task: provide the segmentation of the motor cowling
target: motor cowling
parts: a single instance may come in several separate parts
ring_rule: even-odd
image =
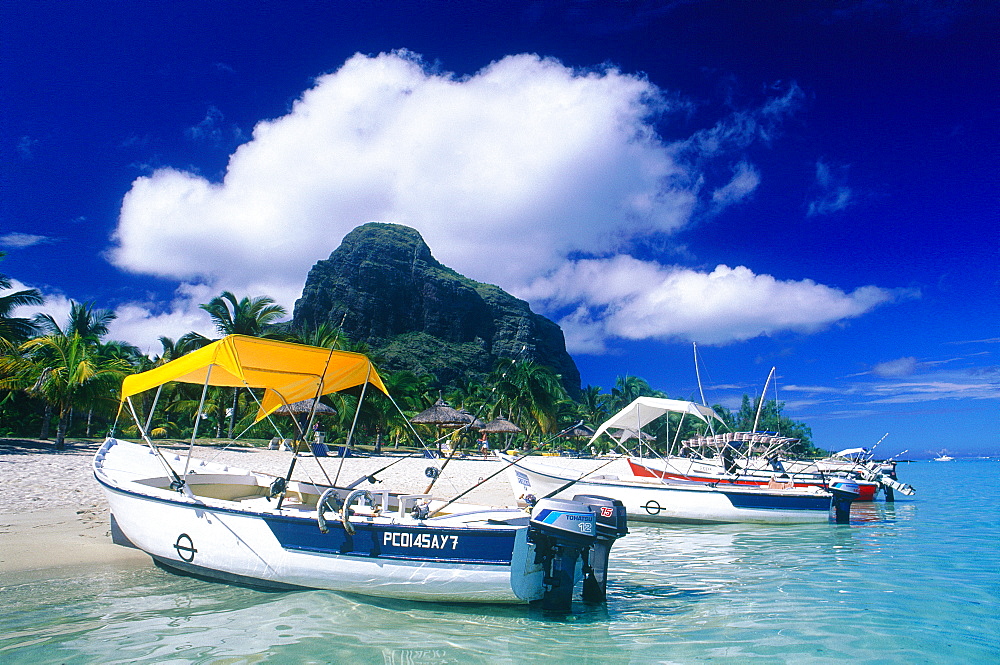
[[[615,540],[628,534],[626,507],[620,500],[596,495],[581,494],[574,496],[573,501],[584,504],[594,510],[596,519],[597,537],[601,539]]]
[[[573,500],[586,505],[596,513],[597,538],[587,554],[584,567],[583,600],[589,602],[602,602],[606,601],[607,573],[611,548],[616,540],[628,534],[626,507],[620,500],[596,495],[576,495]]]
[[[544,498],[537,501],[533,508],[529,524],[534,531],[553,539],[562,544],[589,546],[594,540],[597,534],[596,515],[588,506],[579,502],[549,498]]]
[[[615,541],[628,533],[625,507],[619,500],[593,495],[576,495],[572,501],[546,498],[540,500],[534,505],[529,523],[529,540],[536,545],[536,563],[543,563],[546,571],[545,582],[547,590],[540,604],[547,610],[569,611],[576,582],[577,561],[581,560],[584,574],[583,599],[589,602],[603,602],[606,597],[607,572],[610,549]]]
[[[529,522],[528,540],[536,546],[536,563],[542,563],[546,572],[544,580],[547,589],[539,604],[546,610],[568,611],[572,603],[572,596],[576,580],[576,568],[578,559],[585,558],[588,551],[596,540],[597,524],[595,511],[580,502],[546,498],[542,498],[534,505]]]
[[[834,514],[835,522],[842,524],[849,523],[851,504],[857,499],[860,494],[860,488],[856,482],[845,479],[838,479],[830,482],[828,489],[832,495],[832,507]]]

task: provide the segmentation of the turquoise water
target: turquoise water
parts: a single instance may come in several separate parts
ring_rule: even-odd
[[[855,505],[851,525],[631,527],[633,532],[613,549],[608,604],[596,608],[579,605],[569,617],[549,617],[524,608],[440,605],[370,599],[327,592],[266,593],[174,576],[150,566],[62,572],[58,579],[2,585],[0,612],[0,663],[367,663],[408,665],[448,663],[814,663],[1000,663],[1000,505],[995,492],[1000,463],[988,461],[904,464],[899,466],[900,479],[917,487],[918,495],[891,503]]]

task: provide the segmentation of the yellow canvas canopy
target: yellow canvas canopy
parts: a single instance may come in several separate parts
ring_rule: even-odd
[[[283,405],[361,385],[367,382],[387,394],[384,384],[368,358],[362,354],[239,335],[231,335],[154,369],[125,377],[122,388],[121,400],[172,381],[204,385],[208,376],[208,384],[212,386],[259,388],[266,389],[257,421]]]

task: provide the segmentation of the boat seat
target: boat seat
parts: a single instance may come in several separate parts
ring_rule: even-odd
[[[779,481],[772,477],[767,484],[767,488],[770,489],[784,490],[785,489],[794,489],[794,482],[790,481],[786,482]]]

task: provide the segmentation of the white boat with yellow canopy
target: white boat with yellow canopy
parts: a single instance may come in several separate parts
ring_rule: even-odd
[[[155,369],[125,378],[122,389],[122,404],[134,418],[145,445],[108,438],[94,457],[94,474],[109,499],[114,541],[146,551],[161,567],[195,576],[267,588],[318,588],[384,597],[461,602],[541,603],[554,609],[569,606],[576,583],[585,576],[584,596],[596,601],[604,598],[608,550],[615,539],[626,532],[623,509],[610,500],[591,497],[581,501],[552,501],[536,506],[530,514],[515,508],[470,506],[424,494],[405,494],[293,481],[294,452],[287,477],[276,477],[205,461],[159,449],[147,434],[156,400],[144,424],[133,405],[133,396],[174,381],[202,385],[202,403],[209,385],[260,389],[258,421],[284,405],[352,388],[387,390],[366,355],[250,337],[229,336]]]

